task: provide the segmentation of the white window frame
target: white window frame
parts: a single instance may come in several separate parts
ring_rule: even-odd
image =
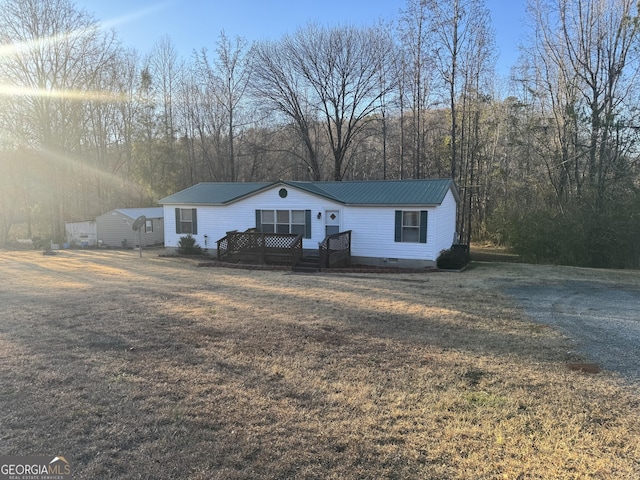
[[[193,212],[191,208],[180,208],[180,233],[193,234]],[[187,220],[184,218],[185,212],[188,212],[189,219]],[[188,228],[184,227],[188,224]]]
[[[305,210],[292,210],[270,209],[264,209],[260,211],[261,224],[261,228],[264,233],[292,233],[305,235],[306,222],[305,221]],[[294,221],[294,213],[301,217],[302,222]],[[267,216],[269,221],[265,221],[265,216]]]
[[[401,238],[401,242],[406,243],[420,243],[420,220],[420,211],[406,210],[402,212]],[[415,225],[407,224],[407,217],[415,217]],[[411,231],[411,235],[407,234]]]

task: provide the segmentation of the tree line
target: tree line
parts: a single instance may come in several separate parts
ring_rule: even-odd
[[[161,197],[202,181],[328,180],[453,177],[461,193],[457,230],[462,244],[483,240],[505,244],[534,260],[574,264],[638,268],[640,264],[640,214],[638,156],[639,47],[638,2],[630,0],[530,0],[528,6],[529,35],[522,38],[521,58],[512,69],[506,96],[495,75],[496,46],[489,12],[482,0],[409,0],[395,18],[367,26],[306,24],[277,39],[252,42],[220,33],[212,44],[195,49],[189,58],[182,58],[168,36],[158,40],[150,53],[123,47],[116,31],[102,29],[97,19],[68,0],[4,0],[0,2],[0,241],[3,245],[16,236],[64,237],[64,221],[87,220],[113,208],[151,206]]]

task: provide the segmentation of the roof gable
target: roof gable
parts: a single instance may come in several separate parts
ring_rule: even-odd
[[[319,182],[309,182],[289,181],[238,183],[212,182],[200,183],[162,199],[157,203],[164,204],[195,205],[226,205],[271,188],[283,185],[291,187],[347,205],[374,205],[378,206],[389,205],[440,205],[450,189],[455,197],[459,201],[457,190],[453,181],[449,179],[419,179],[414,180],[347,181]]]
[[[273,184],[272,182],[250,182],[244,183],[240,182],[236,183],[224,182],[203,182],[192,186],[162,199],[157,203],[162,204],[214,205],[230,203],[246,196],[256,193]]]

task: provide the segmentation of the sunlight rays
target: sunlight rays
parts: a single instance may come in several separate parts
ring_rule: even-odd
[[[100,76],[91,77],[87,76],[87,83],[67,85],[67,81],[60,81],[60,85],[46,72],[51,66],[51,71],[58,69],[59,65],[48,65],[53,61],[49,57],[58,55],[58,50],[66,50],[81,54],[85,50],[81,43],[85,37],[89,41],[99,37],[100,32],[106,32],[116,26],[135,21],[167,7],[168,2],[160,2],[113,19],[98,23],[91,17],[87,17],[89,21],[77,28],[59,32],[49,29],[51,35],[28,39],[29,35],[22,36],[12,43],[0,45],[0,66],[6,62],[9,67],[1,70],[11,76],[0,75],[0,101],[6,101],[10,111],[21,119],[31,118],[36,122],[34,111],[38,109],[37,100],[59,102],[62,106],[66,102],[78,102],[83,109],[86,102],[110,104],[123,104],[131,102],[131,92],[121,92],[116,84],[113,88],[101,89]],[[112,185],[123,186],[136,190],[145,188],[114,173],[79,160],[68,154],[63,154],[42,148],[38,148],[39,153],[60,164],[91,173],[94,177],[106,180]],[[25,139],[20,137],[20,132],[5,129],[0,134],[0,141],[8,145],[25,143]],[[24,71],[22,76],[17,78],[10,64],[20,64]],[[29,57],[37,58],[36,64],[30,65]],[[37,69],[40,76],[36,81],[32,77]],[[73,61],[81,62],[83,58],[77,58]],[[112,43],[110,38],[105,37],[108,43]],[[64,75],[74,76],[65,71]]]
[[[27,53],[38,49],[42,49],[66,41],[85,36],[90,32],[92,33],[96,31],[97,27],[95,26],[87,26],[87,27],[50,36],[31,39],[27,41],[17,42],[9,44],[0,45],[0,57],[7,57],[23,53]]]
[[[83,171],[91,173],[95,177],[100,178],[115,186],[125,185],[129,188],[136,189],[142,188],[142,186],[136,182],[130,180],[123,176],[104,170],[75,158],[70,155],[64,155],[52,150],[41,147],[37,151],[50,159],[74,169],[74,170],[79,169]],[[153,190],[149,191],[153,196],[159,197],[159,194]]]
[[[0,96],[23,97],[35,97],[61,99],[106,102],[124,102],[129,100],[124,93],[117,93],[105,91],[87,91],[59,89],[36,89],[14,85],[0,84]]]
[[[132,12],[100,23],[100,27],[104,30],[113,28],[117,26],[132,22],[150,15],[166,8],[170,5],[176,3],[175,1],[166,1],[164,2],[160,2],[150,6]]]
[[[108,31],[117,26],[136,21],[168,7],[172,2],[160,2],[145,8],[139,9],[118,17],[90,25],[74,30],[53,35],[15,43],[0,45],[0,61],[5,57],[10,57],[38,50],[43,50],[60,43],[72,42],[83,37],[93,35],[99,31]],[[125,102],[129,99],[125,94],[116,92],[51,88],[31,88],[27,86],[0,83],[0,96],[19,97],[35,97],[106,102]]]
[[[11,56],[19,53],[31,51],[37,48],[52,45],[76,38],[80,38],[94,33],[99,30],[106,31],[118,26],[138,20],[168,7],[172,2],[165,1],[112,19],[91,24],[76,30],[65,32],[50,36],[37,38],[26,41],[0,45],[0,57]]]

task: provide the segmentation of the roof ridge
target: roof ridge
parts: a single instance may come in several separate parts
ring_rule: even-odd
[[[441,179],[407,179],[328,181],[313,181],[279,180],[272,182],[201,182],[157,201],[161,204],[173,203],[182,204],[208,204],[227,205],[283,184],[343,205],[436,205],[442,202],[447,191],[451,189],[458,200],[455,184],[452,179]]]

